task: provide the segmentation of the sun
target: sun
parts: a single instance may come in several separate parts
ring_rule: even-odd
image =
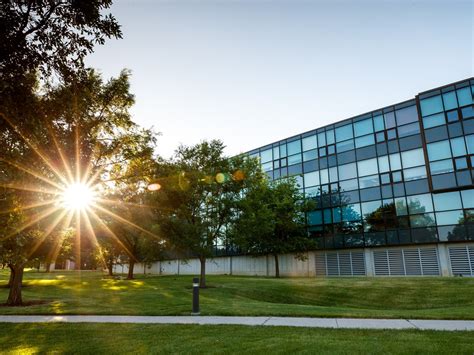
[[[95,199],[95,194],[92,188],[86,184],[82,183],[72,183],[66,187],[62,195],[62,203],[65,208],[71,210],[82,210],[86,209],[92,205]]]

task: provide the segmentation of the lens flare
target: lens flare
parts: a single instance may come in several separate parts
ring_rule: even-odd
[[[94,202],[95,196],[94,191],[90,187],[85,184],[79,183],[74,183],[66,187],[62,195],[62,203],[65,208],[71,210],[83,210],[87,208]]]

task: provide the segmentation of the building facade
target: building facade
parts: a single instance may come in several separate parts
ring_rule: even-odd
[[[474,111],[473,107],[474,79],[469,79],[420,93],[413,99],[380,109],[273,143],[254,150],[248,154],[259,158],[263,169],[272,180],[294,175],[306,198],[315,199],[317,208],[308,214],[307,219],[309,231],[317,243],[318,255],[315,262],[316,273],[325,274],[352,274],[357,265],[365,265],[367,256],[363,251],[370,248],[374,274],[442,274],[443,264],[449,264],[449,274],[474,275]]]

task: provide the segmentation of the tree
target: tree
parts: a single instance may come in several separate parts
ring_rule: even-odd
[[[200,259],[200,287],[206,287],[206,259],[212,257],[217,240],[224,237],[226,227],[231,221],[236,211],[235,207],[241,193],[260,173],[257,162],[244,156],[230,158],[223,155],[224,144],[217,140],[203,142],[190,147],[182,146],[178,148],[171,160],[160,164],[156,176],[161,186],[160,190],[151,196],[155,207],[156,222],[160,229],[160,233],[174,248],[182,253],[184,257],[194,256]]]
[[[310,210],[312,204],[310,200],[304,200],[303,196],[299,191],[294,180],[290,179],[270,182],[263,178],[259,183],[249,188],[238,204],[239,213],[231,228],[230,234],[233,242],[245,253],[253,255],[273,255],[275,263],[275,276],[280,277],[278,254],[293,252],[297,252],[297,258],[304,259],[303,251],[310,249],[313,243],[306,230],[305,213]]]
[[[55,74],[67,79],[77,74],[84,68],[83,61],[86,55],[92,52],[95,44],[103,44],[107,38],[121,38],[122,34],[118,23],[111,14],[104,14],[104,10],[108,9],[112,4],[111,0],[66,1],[50,0],[10,0],[0,2],[0,76],[1,80],[0,93],[4,89],[16,84],[17,80],[26,74],[39,70],[43,79],[49,79]]]

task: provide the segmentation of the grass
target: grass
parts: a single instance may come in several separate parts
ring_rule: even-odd
[[[294,278],[276,279],[260,277],[208,276],[208,283],[211,287],[201,290],[201,315],[228,315],[232,316],[251,315],[377,318],[467,319],[474,319],[474,278]],[[46,300],[48,303],[25,307],[0,307],[0,314],[50,314],[189,315],[191,310],[191,288],[192,276],[149,276],[137,275],[137,279],[131,281],[110,279],[97,272],[56,272],[48,274],[31,271],[25,273],[24,301]],[[0,271],[0,286],[6,285],[8,278],[7,271]],[[8,289],[0,287],[0,302],[7,299]]]
[[[472,354],[474,347],[473,332],[446,332],[411,330],[390,330],[311,329],[305,328],[245,326],[154,325],[120,324],[1,324],[0,342],[2,353],[116,353],[235,353],[287,353],[368,354],[372,353],[401,354],[446,354],[450,353],[463,354]]]

